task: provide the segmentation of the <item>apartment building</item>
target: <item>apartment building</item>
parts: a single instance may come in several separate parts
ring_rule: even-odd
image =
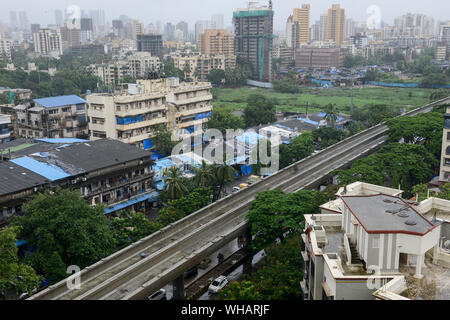
[[[272,2],[269,0],[269,6],[261,6],[255,2],[249,2],[248,8],[238,9],[233,13],[233,19],[235,34],[235,55],[246,59],[253,65],[253,70],[252,80],[264,82],[271,82],[272,78],[272,50],[274,34],[273,33],[273,20],[274,12],[272,9]]]
[[[213,54],[209,55],[202,55],[198,53],[177,53],[169,55],[174,63],[175,68],[177,68],[183,71],[187,71],[185,75],[188,78],[203,81],[207,81],[208,74],[214,69],[219,69],[224,70],[227,68],[235,69],[236,65],[236,56],[234,55]]]
[[[95,76],[101,79],[103,83],[109,86],[121,83],[126,76],[129,75],[129,68],[128,63],[123,61],[118,61],[120,62],[115,62],[103,64],[95,64],[89,65],[86,69],[90,74]]]
[[[295,41],[300,45],[303,45],[308,43],[310,39],[310,4],[304,4],[299,8],[294,8],[292,19],[293,23],[297,25],[295,29],[296,31],[294,34]]]
[[[438,299],[448,294],[442,284],[449,280],[446,270],[450,264],[450,255],[443,250],[442,236],[448,235],[448,222],[435,217],[436,210],[443,210],[442,215],[450,218],[450,201],[435,201],[431,198],[419,203],[400,198],[404,191],[365,183],[357,182],[339,189],[337,194],[338,198],[321,206],[321,215],[305,215],[306,228],[302,238],[303,242],[304,276],[301,286],[306,299],[315,300],[354,300],[397,299],[402,300],[419,298],[424,299],[424,295],[432,295]],[[414,286],[414,290],[407,290],[409,286]]]
[[[198,36],[198,48],[202,55],[214,55],[218,54],[227,55],[234,55],[234,38],[233,34],[228,33],[225,29],[208,29]]]
[[[149,52],[152,54],[151,55],[156,57],[160,55],[163,46],[162,35],[146,34],[137,34],[136,37],[137,51],[143,52],[141,51]]]
[[[446,182],[450,182],[450,107],[447,107],[446,111],[443,131],[442,148],[441,153],[440,172],[439,181]]]
[[[337,46],[340,46],[344,40],[345,20],[345,10],[341,8],[339,4],[335,4],[328,10],[327,33],[327,40],[333,40]]]
[[[157,195],[153,186],[153,178],[151,154],[115,140],[105,139],[94,141],[90,141],[78,139],[40,139],[36,140],[18,139],[0,146],[0,224],[5,224],[8,218],[22,212],[21,207],[32,195],[47,190],[55,191],[56,188],[68,188],[79,191],[88,204],[94,205],[100,204],[106,207],[104,212],[109,216],[114,215],[119,211],[125,209],[144,211],[151,206]]]
[[[143,78],[147,76],[149,72],[158,72],[161,67],[161,63],[159,57],[154,57],[148,52],[136,52],[126,58],[127,63],[128,67],[128,75],[135,78]]]
[[[128,144],[131,144],[146,150],[153,148],[152,136],[154,137],[156,126],[163,123],[174,133],[175,137],[182,138],[202,131],[201,125],[208,120],[212,107],[211,103],[212,97],[210,92],[211,84],[205,82],[179,83],[178,77],[154,80],[138,80],[136,85],[128,84],[126,88],[113,94],[92,94],[87,96],[87,113],[89,120],[89,132],[92,140],[104,138],[116,139]]]
[[[9,140],[11,136],[10,128],[11,126],[11,116],[9,115],[4,114],[0,114],[0,144],[2,144],[9,141]]]
[[[362,55],[367,59],[371,57],[378,56],[383,56],[389,54],[393,54],[395,50],[395,48],[391,46],[388,46],[384,44],[371,44],[367,46],[362,48]]]
[[[27,103],[16,105],[13,109],[16,115],[14,126],[18,136],[26,138],[86,138],[88,131],[86,113],[86,101],[75,95],[62,96],[38,99],[34,99],[31,103]]]
[[[61,39],[63,47],[63,51],[64,51],[73,47],[80,47],[81,45],[81,30],[79,29],[73,29],[65,26],[60,28]]]
[[[12,41],[8,39],[4,38],[0,35],[0,60],[4,59],[5,57],[9,62],[11,59],[11,53]]]
[[[201,81],[207,81],[208,76],[213,69],[219,69],[223,70],[228,69],[234,69],[236,66],[236,55],[202,55],[197,57],[197,70],[196,68],[197,75],[197,79]]]
[[[344,61],[345,55],[343,51],[339,48],[329,48],[307,47],[302,47],[295,50],[295,68],[326,68],[335,67],[337,68],[342,66]]]
[[[35,52],[46,55],[54,54],[59,55],[63,55],[63,44],[61,34],[59,30],[41,29],[38,33],[34,33],[33,36]]]

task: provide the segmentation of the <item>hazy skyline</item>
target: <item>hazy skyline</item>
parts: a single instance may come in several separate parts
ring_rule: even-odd
[[[106,22],[118,18],[121,14],[138,19],[146,24],[158,21],[176,23],[180,21],[185,21],[189,23],[189,29],[193,30],[195,21],[210,19],[212,14],[223,13],[225,18],[225,26],[230,26],[234,9],[247,7],[247,1],[241,0],[147,0],[129,0],[125,1],[111,0],[99,0],[95,1],[81,0],[42,0],[38,2],[27,0],[16,0],[3,3],[0,15],[0,21],[4,24],[9,24],[9,11],[27,11],[29,23],[38,23],[45,25],[55,23],[55,9],[63,10],[71,5],[77,5],[86,11],[100,9],[105,10]],[[381,19],[391,25],[395,17],[408,13],[420,13],[432,16],[437,20],[450,20],[450,2],[446,0],[418,1],[396,0],[344,0],[340,1],[324,0],[305,1],[291,0],[273,0],[275,13],[274,23],[276,31],[285,29],[285,23],[293,8],[299,7],[304,3],[309,3],[311,7],[311,25],[333,4],[340,4],[345,10],[346,18],[352,18],[357,21],[364,22],[367,17],[366,9],[371,5],[378,5],[381,10]],[[260,4],[267,5],[269,0],[259,1]]]

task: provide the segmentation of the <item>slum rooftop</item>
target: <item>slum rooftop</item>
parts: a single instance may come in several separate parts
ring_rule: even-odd
[[[0,154],[8,158],[0,161],[0,195],[3,195],[32,188],[38,185],[85,174],[105,168],[135,160],[146,159],[151,159],[151,153],[119,141],[110,139],[103,139],[95,141],[90,141],[78,139],[44,139],[34,140],[21,139],[6,144],[7,150],[0,150]]]

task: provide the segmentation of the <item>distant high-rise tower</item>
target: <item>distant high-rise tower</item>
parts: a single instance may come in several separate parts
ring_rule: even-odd
[[[298,40],[297,41],[300,45],[307,44],[310,39],[310,4],[303,4],[301,8],[295,8],[293,15],[293,23],[297,23],[297,32],[296,36]]]
[[[341,45],[344,39],[345,19],[345,13],[344,9],[340,8],[340,5],[334,4],[328,11],[327,35],[327,40],[333,40],[337,46]]]
[[[223,29],[224,27],[224,15],[222,14],[214,14],[211,19],[212,23],[213,24],[214,24],[216,29]]]
[[[176,26],[176,30],[180,30],[182,32],[183,36],[183,40],[186,41],[187,41],[188,37],[188,23],[183,21],[180,21]]]
[[[327,13],[320,15],[320,24],[319,39],[317,40],[322,41],[328,40],[327,39],[328,14]]]
[[[18,24],[17,13],[16,11],[10,11],[10,24],[11,28],[15,29],[18,28]]]
[[[246,59],[253,65],[253,72],[252,79],[257,81],[268,82],[272,81],[272,63],[273,29],[273,20],[274,12],[272,9],[272,2],[269,0],[269,7],[265,6],[259,6],[259,4],[254,2],[249,2],[248,8],[242,9],[237,9],[233,14],[233,18],[235,33],[235,52],[236,56]]]
[[[61,26],[63,25],[63,15],[62,10],[55,10],[55,19],[56,25]]]
[[[27,16],[27,15],[25,11],[19,11],[19,26],[21,30],[29,30],[29,26],[30,26]]]

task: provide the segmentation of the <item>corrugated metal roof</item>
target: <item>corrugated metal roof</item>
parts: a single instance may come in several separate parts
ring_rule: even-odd
[[[34,99],[33,101],[44,107],[48,108],[64,106],[78,104],[82,104],[86,103],[86,101],[79,97],[75,95],[69,95],[67,96],[61,96],[44,98],[38,99]]]
[[[47,182],[45,178],[40,175],[33,172],[13,163],[9,161],[4,162],[0,162],[0,195],[4,195],[16,192],[33,188],[33,187],[41,185]]]
[[[69,177],[70,175],[60,168],[58,166],[38,161],[29,157],[24,157],[11,160],[10,161],[37,174],[38,174],[52,181],[54,181]]]
[[[118,211],[131,206],[137,203],[139,203],[147,200],[152,201],[153,201],[158,197],[159,193],[155,191],[152,192],[144,195],[138,196],[137,197],[121,203],[115,205],[107,208],[105,208],[105,214],[107,214]]]

